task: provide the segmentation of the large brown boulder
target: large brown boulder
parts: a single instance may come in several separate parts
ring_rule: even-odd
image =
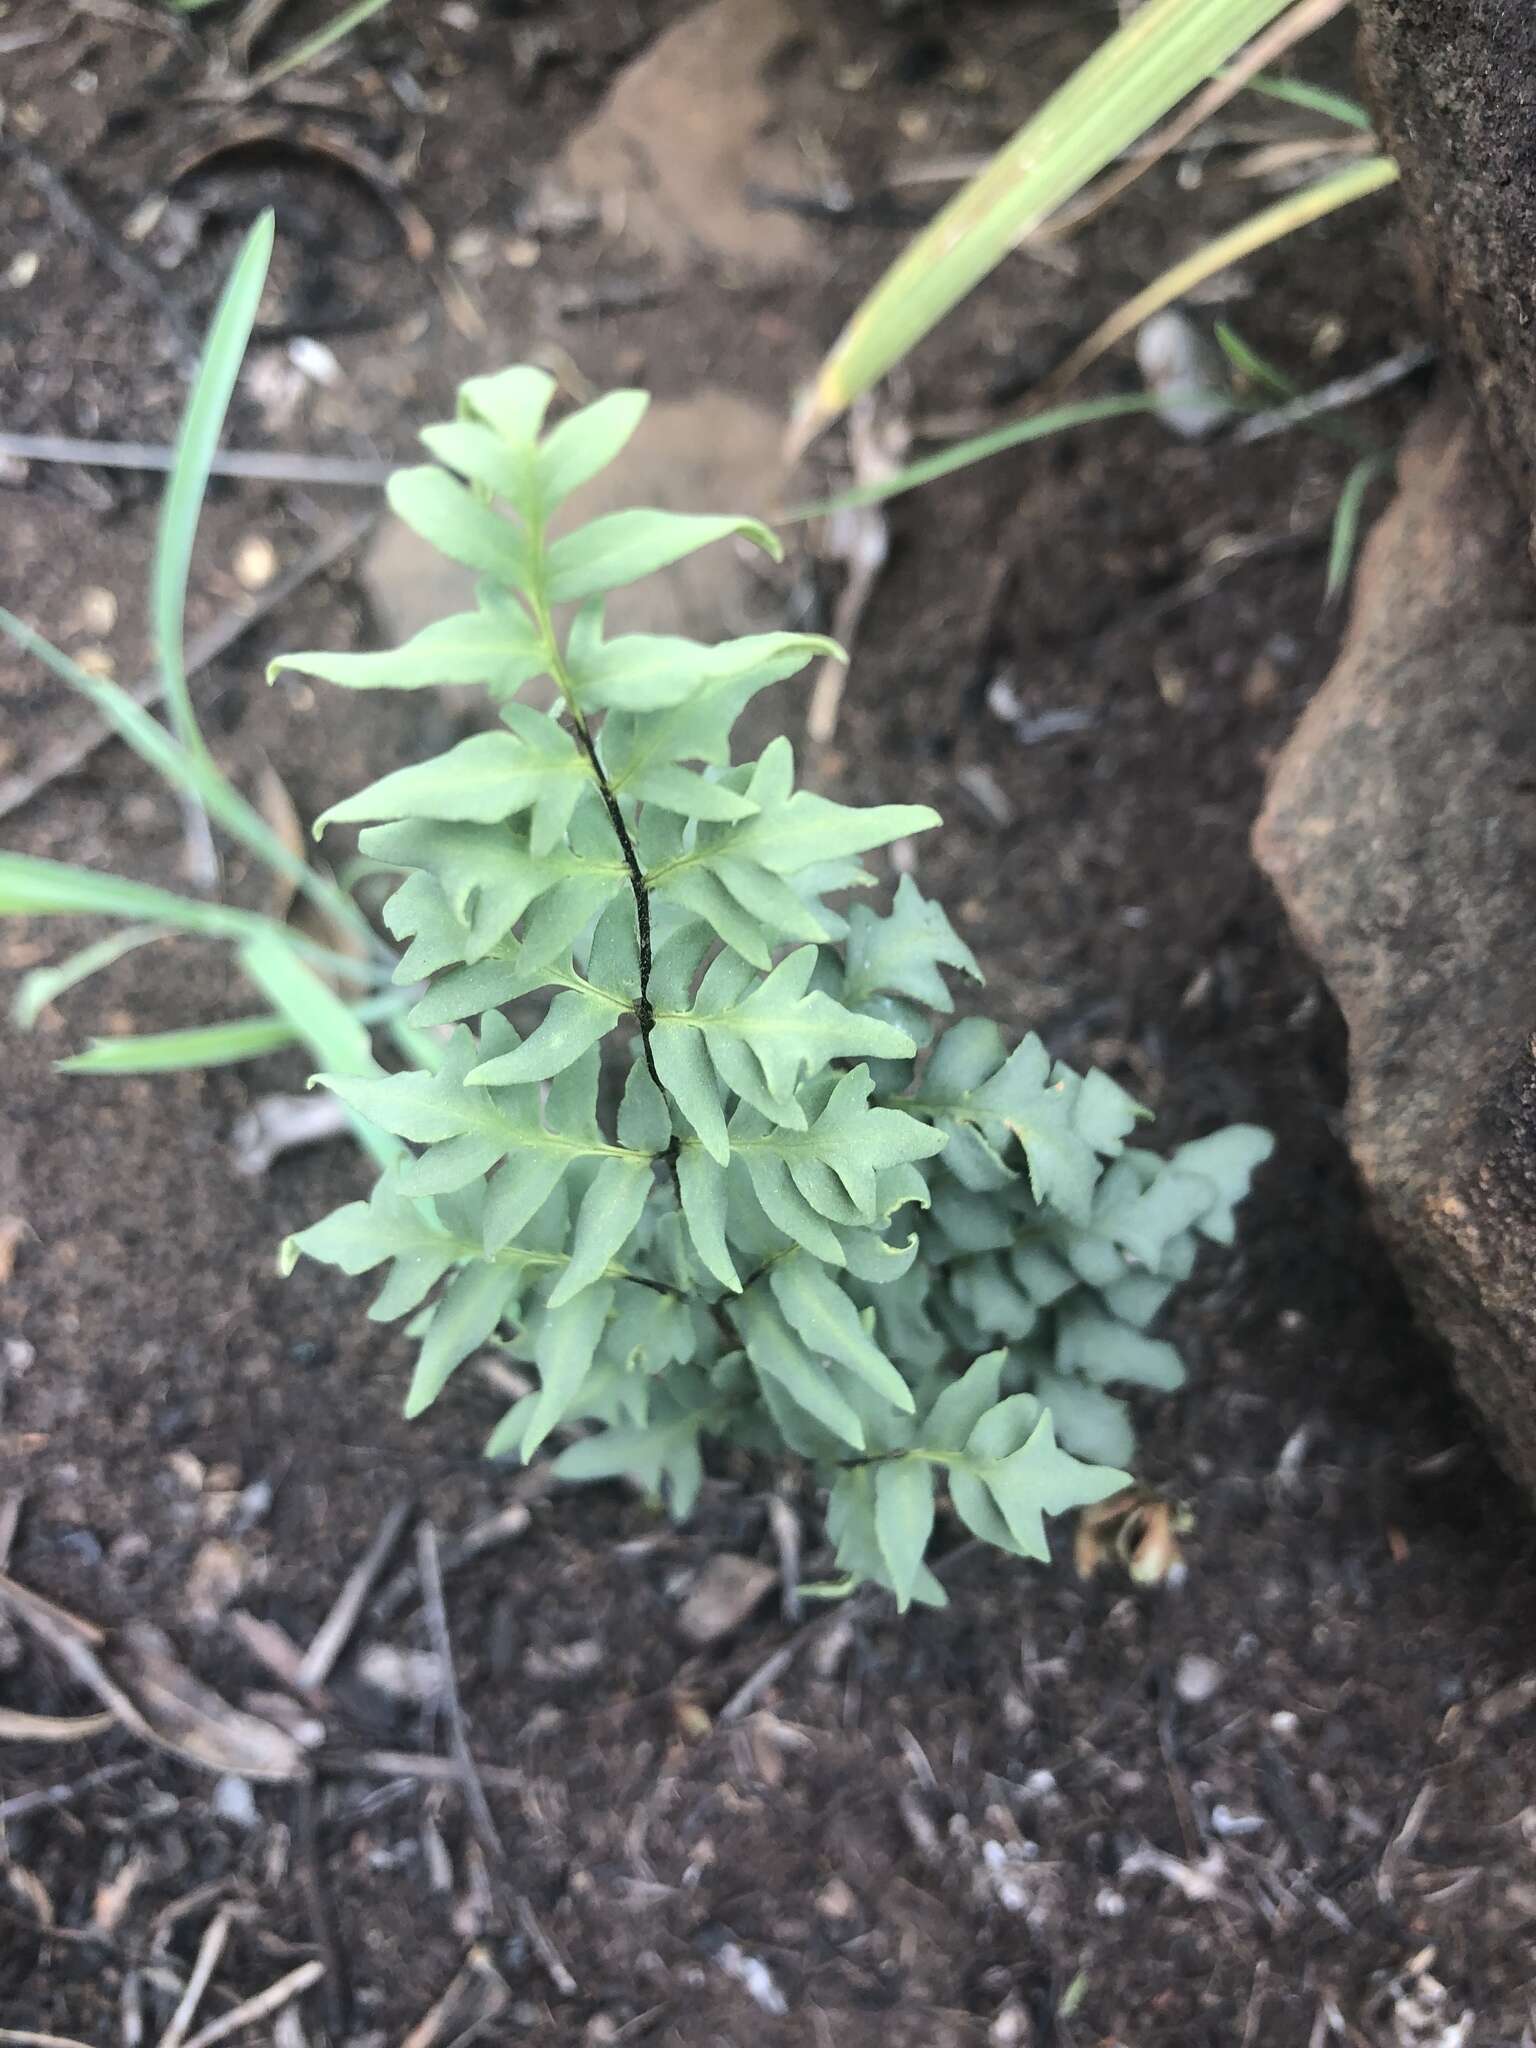
[[[1529,0],[1360,0],[1362,70],[1372,112],[1385,145],[1399,162],[1418,264],[1433,318],[1470,391],[1502,470],[1529,518],[1536,513],[1536,6]]]
[[[1338,662],[1280,760],[1255,837],[1256,851],[1342,1009],[1350,1039],[1349,1140],[1383,1230],[1420,1310],[1450,1343],[1464,1386],[1487,1417],[1514,1473],[1536,1493],[1536,768],[1536,593],[1525,544],[1527,521],[1501,488],[1471,417],[1442,399],[1404,449],[1399,494],[1362,555],[1351,622]]]

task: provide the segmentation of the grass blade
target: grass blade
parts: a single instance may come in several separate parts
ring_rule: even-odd
[[[329,23],[274,60],[252,78],[249,89],[254,92],[263,89],[283,77],[306,66],[389,4],[391,0],[354,0],[354,4],[347,7]]]
[[[1348,584],[1357,550],[1366,494],[1373,480],[1393,467],[1393,456],[1384,453],[1365,456],[1352,467],[1340,492],[1332,524],[1326,570],[1325,605],[1332,605],[1341,598]]]
[[[796,413],[791,442],[800,449],[908,351],[1010,251],[1286,8],[1290,0],[1148,0],[1071,77],[898,259],[849,321]]]
[[[1245,81],[1248,89],[1267,97],[1332,119],[1365,133],[1371,133],[1373,125],[1365,107],[1345,96],[1298,80],[1261,74]]]
[[[259,935],[268,922],[257,914],[190,897],[113,875],[35,856],[0,853],[0,914],[35,915],[110,916],[223,938],[248,939]]]
[[[291,946],[275,937],[264,937],[241,949],[241,965],[297,1038],[310,1050],[326,1073],[367,1077],[380,1073],[365,1021],[296,956]],[[401,1157],[406,1149],[400,1141],[348,1108],[348,1115],[358,1141],[382,1169]]]
[[[1079,401],[1058,406],[947,446],[885,478],[820,501],[800,505],[775,515],[775,524],[789,524],[848,509],[884,501],[1006,450],[1089,423],[1162,411],[1166,400],[1148,392]]]
[[[382,953],[376,934],[345,893],[286,846],[256,810],[227,781],[212,762],[188,753],[119,683],[91,675],[5,608],[0,606],[0,631],[94,704],[120,738],[174,788],[196,801],[216,823],[309,896],[329,919],[365,942],[371,955]]]
[[[1288,401],[1298,397],[1298,388],[1293,381],[1261,355],[1228,323],[1216,322],[1214,330],[1215,338],[1234,370],[1257,388],[1266,390],[1282,400]]]
[[[1073,231],[1095,216],[1141,178],[1153,166],[1197,131],[1268,65],[1342,11],[1346,0],[1295,0],[1288,11],[1245,49],[1236,63],[1219,69],[1198,94],[1139,148],[1131,158],[1098,185],[1061,225]]]
[[[91,1039],[85,1050],[55,1062],[56,1072],[100,1077],[193,1070],[248,1061],[277,1050],[294,1041],[295,1033],[282,1018],[258,1016],[158,1033]]]
[[[83,948],[53,966],[35,969],[23,976],[10,1007],[13,1020],[22,1030],[31,1030],[44,1009],[60,995],[109,966],[131,951],[169,934],[167,928],[159,925],[135,926],[111,934]]]
[[[220,298],[178,434],[174,462],[162,504],[151,578],[151,614],[173,732],[187,752],[217,774],[196,721],[184,664],[185,603],[194,543],[211,467],[256,316],[274,243],[274,216],[270,208],[262,213],[248,234]]]
[[[238,942],[273,936],[333,973],[368,983],[377,978],[371,967],[315,944],[264,916],[81,867],[34,856],[0,853],[0,915],[39,916],[104,916]]]
[[[157,1033],[91,1039],[85,1050],[54,1063],[56,1071],[100,1077],[190,1070],[246,1062],[303,1042],[302,1035],[284,1015],[260,1015]],[[400,1011],[400,997],[393,995],[371,998],[349,1013],[361,1024],[384,1022]]]
[[[1209,241],[1126,302],[1088,337],[1047,381],[1049,391],[1064,386],[1147,319],[1229,265],[1308,224],[1392,184],[1400,174],[1394,160],[1378,154],[1287,196],[1224,234]]]

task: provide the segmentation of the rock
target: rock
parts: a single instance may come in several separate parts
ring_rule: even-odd
[[[564,181],[609,203],[605,210],[629,237],[676,274],[702,258],[744,276],[773,275],[805,264],[811,249],[809,230],[794,214],[753,204],[752,191],[797,192],[805,189],[803,158],[789,135],[768,132],[774,103],[763,77],[772,56],[797,33],[798,25],[786,0],[713,0],[663,32],[623,71],[596,115],[569,143],[560,172]]]
[[[1533,281],[1536,277],[1536,152],[1531,113],[1531,81],[1536,72],[1536,9],[1499,0],[1361,0],[1360,63],[1382,145],[1401,167],[1403,197],[1413,222],[1416,255],[1432,317],[1472,391],[1491,446],[1528,519],[1536,510],[1536,348],[1532,345]]]
[[[748,1617],[778,1579],[773,1567],[733,1553],[721,1553],[712,1558],[698,1575],[678,1612],[679,1631],[688,1642],[701,1647],[719,1640],[734,1632]]]
[[[359,575],[383,646],[399,645],[436,619],[474,608],[475,573],[442,555],[393,516],[382,522],[364,557]]]
[[[1418,1309],[1449,1344],[1464,1386],[1490,1423],[1509,1468],[1536,1495],[1536,853],[1531,753],[1536,727],[1536,605],[1521,519],[1495,484],[1490,459],[1466,415],[1442,400],[1420,424],[1402,452],[1399,494],[1363,552],[1349,629],[1337,663],[1279,760],[1255,835],[1255,850],[1342,1010],[1350,1038],[1349,1142],[1384,1234]]]

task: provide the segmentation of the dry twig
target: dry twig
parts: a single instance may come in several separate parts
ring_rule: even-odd
[[[68,232],[86,244],[114,275],[162,318],[173,337],[177,367],[188,377],[195,372],[200,354],[200,337],[157,273],[131,250],[82,203],[65,179],[31,146],[12,137],[0,137],[0,162],[9,161],[42,198],[57,221]]]
[[[309,487],[334,486],[378,489],[400,465],[382,459],[326,456],[275,450],[219,450],[208,465],[211,475]],[[167,474],[176,466],[176,450],[168,445],[92,440],[63,436],[0,432],[0,458]]]
[[[229,648],[308,583],[353,550],[377,522],[376,510],[352,518],[316,543],[287,574],[276,580],[248,609],[232,610],[187,644],[185,671],[190,679]],[[0,819],[22,808],[54,782],[76,770],[113,736],[111,728],[92,721],[47,747],[30,769],[0,779]],[[164,694],[164,676],[158,668],[131,685],[128,692],[141,709],[155,705]]]
[[[185,2043],[185,2048],[214,2048],[214,2044],[240,2029],[273,2014],[299,1996],[324,1975],[324,1965],[316,1960],[312,1960],[293,1970],[267,1988],[207,2025]]]
[[[323,1687],[351,1638],[363,1610],[414,1513],[415,1502],[405,1498],[393,1504],[383,1518],[369,1546],[345,1582],[333,1606],[304,1653],[294,1678],[295,1690],[309,1695]]]
[[[430,1641],[442,1672],[442,1706],[448,1722],[450,1748],[456,1764],[467,1810],[474,1830],[495,1865],[505,1865],[505,1849],[487,1802],[478,1768],[469,1747],[468,1734],[459,1693],[445,1603],[439,1551],[435,1529],[425,1520],[417,1530],[417,1566]]]
[[[326,2026],[333,2039],[340,2040],[349,2032],[351,2017],[351,1990],[343,1956],[336,1940],[333,1918],[324,1886],[318,1835],[318,1821],[314,1784],[307,1776],[295,1787],[293,1840],[298,1878],[313,1944],[319,1951],[323,1969]]]
[[[192,1970],[181,1999],[159,2043],[159,2048],[181,2048],[227,1942],[232,1916],[227,1908],[218,1912],[210,1922],[199,1945]]]

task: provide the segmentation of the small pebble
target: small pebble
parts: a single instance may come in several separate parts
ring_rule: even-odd
[[[242,539],[236,551],[233,564],[236,577],[244,589],[254,592],[267,587],[277,574],[278,560],[276,551],[270,540],[263,536],[252,534]]]
[[[1188,439],[1201,439],[1230,417],[1225,398],[1225,370],[1220,351],[1194,322],[1178,310],[1167,310],[1153,316],[1139,330],[1136,343],[1137,362],[1149,390],[1158,402],[1158,416],[1173,433]]]
[[[342,372],[339,360],[330,348],[311,337],[297,336],[288,343],[287,355],[290,365],[309,381],[326,388],[334,387],[341,379]]]
[[[111,633],[115,627],[118,616],[118,603],[112,591],[102,586],[87,586],[80,593],[74,616],[73,628],[99,639]]]
[[[256,1826],[260,1819],[252,1787],[246,1779],[232,1775],[224,1775],[217,1780],[212,1795],[212,1809],[219,1818],[246,1829]]]
[[[1224,1681],[1224,1673],[1221,1666],[1209,1657],[1197,1654],[1187,1654],[1179,1660],[1174,1679],[1174,1689],[1180,1701],[1192,1705],[1202,1704],[1214,1696]]]
[[[39,271],[41,260],[39,253],[34,250],[22,250],[12,259],[4,274],[4,280],[7,286],[16,290],[24,289],[32,283]]]
[[[1028,2048],[1034,2037],[1034,2029],[1026,2008],[1016,2000],[1010,1999],[997,2014],[989,2029],[988,2040],[992,2048]]]

